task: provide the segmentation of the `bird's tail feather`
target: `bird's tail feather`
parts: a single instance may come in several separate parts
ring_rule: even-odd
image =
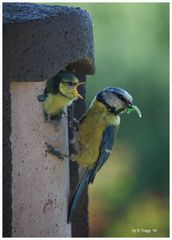
[[[85,169],[81,171],[80,179],[78,183],[75,191],[71,201],[69,205],[68,216],[68,223],[71,222],[72,217],[74,210],[76,207],[80,198],[81,194],[83,191],[85,187],[88,183],[89,182],[90,174],[91,173],[90,170],[85,170]]]

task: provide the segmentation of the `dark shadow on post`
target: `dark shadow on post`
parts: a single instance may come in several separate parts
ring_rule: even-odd
[[[85,237],[89,236],[88,212],[88,190],[87,187],[83,193],[82,192],[81,198],[77,207],[74,214],[72,224],[72,236],[75,237]],[[72,121],[73,115],[78,121],[85,111],[86,107],[85,102],[79,99],[79,100],[74,103],[73,106],[69,107],[68,111],[69,117],[69,121]],[[73,195],[76,186],[78,182],[78,167],[77,163],[70,161],[70,179],[71,179],[70,183],[71,195]],[[80,88],[81,95],[85,97],[86,95],[86,89],[83,85],[81,90]],[[82,81],[86,81],[86,77],[82,74],[77,75],[81,82]],[[73,136],[73,132],[71,128],[69,126],[69,140],[72,140]],[[69,141],[69,149],[70,153],[73,153],[73,148],[72,143],[71,145]]]
[[[11,150],[11,143],[10,139],[11,131],[11,108],[10,89],[10,85],[6,78],[5,79],[5,74],[3,71],[3,236],[6,237],[10,237],[12,232],[12,225],[11,227],[12,221],[12,207],[11,209],[12,203],[11,185],[12,179],[12,175],[11,177],[12,169],[12,163],[11,159],[12,155]]]

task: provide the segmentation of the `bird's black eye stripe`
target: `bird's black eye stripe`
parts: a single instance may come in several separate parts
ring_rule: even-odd
[[[65,81],[64,84],[69,86],[73,86],[76,85],[74,82],[70,81]]]
[[[123,102],[127,103],[127,100],[120,94],[118,94],[118,98],[122,100]]]
[[[69,86],[73,86],[74,85],[73,82],[69,82],[67,83]]]

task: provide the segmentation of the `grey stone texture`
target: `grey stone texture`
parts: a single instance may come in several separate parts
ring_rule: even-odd
[[[19,236],[43,236],[47,237],[56,236],[70,236],[70,226],[65,224],[65,219],[67,207],[61,213],[57,206],[57,201],[61,201],[65,206],[67,204],[68,186],[68,164],[53,162],[52,158],[41,155],[46,152],[43,143],[46,134],[53,133],[52,126],[47,125],[41,117],[41,104],[38,103],[35,97],[44,86],[44,82],[38,83],[57,74],[62,68],[66,67],[72,70],[82,80],[86,78],[86,74],[94,74],[95,70],[94,59],[94,51],[92,21],[90,15],[84,10],[80,8],[56,6],[50,6],[43,4],[21,3],[3,3],[3,112],[4,110],[3,119],[3,237]],[[84,237],[88,236],[88,217],[87,212],[88,202],[87,191],[84,192],[72,223],[72,236],[80,236]],[[38,223],[32,222],[37,213],[40,218],[44,214],[38,234],[33,224],[31,227],[32,231],[29,233],[26,225],[24,211],[26,211],[28,220],[36,226]],[[70,163],[71,185],[71,192],[73,192],[78,178],[77,168],[76,163]],[[55,181],[52,185],[53,179],[63,182],[58,189],[60,189],[64,182],[65,188],[64,192],[65,199],[59,200],[61,196],[55,196]],[[77,100],[74,105],[74,116],[79,118],[85,110],[85,105],[84,101]],[[57,222],[56,216],[63,215],[62,223],[63,227],[59,225],[50,230],[51,225],[48,221],[52,219]],[[40,195],[36,192],[34,196],[38,195],[37,207],[34,211],[34,203],[31,198],[36,186]],[[46,188],[53,194],[47,195],[47,203],[45,197],[47,190],[43,196],[43,188],[41,188],[41,183],[47,184]],[[40,228],[45,225],[44,221],[47,221],[46,231]],[[65,131],[62,131],[61,136],[67,138]],[[25,225],[20,229],[17,227],[19,223]],[[32,179],[36,179],[37,185],[34,186]],[[62,130],[65,130],[66,126],[64,120]],[[42,165],[46,165],[42,173],[41,171]],[[85,87],[81,86],[83,93],[85,93]],[[26,161],[22,163],[23,155]],[[24,198],[27,201],[22,206]],[[28,209],[33,207],[33,213]],[[28,144],[33,137],[29,148]],[[22,191],[25,193],[22,200]],[[35,124],[37,124],[37,130],[35,130]],[[68,151],[72,151],[71,145]],[[43,210],[40,214],[39,208]],[[54,171],[51,177],[51,170]],[[34,146],[39,149],[34,150]],[[24,180],[26,174],[28,178]],[[28,81],[29,87],[26,86]],[[25,138],[25,142],[21,140]],[[22,145],[26,142],[26,146]],[[22,118],[22,113],[25,114]],[[39,199],[40,196],[44,198]]]
[[[53,76],[62,68],[72,63],[73,68],[77,71],[87,74],[94,74],[94,58],[93,39],[92,22],[89,14],[80,8],[73,8],[58,6],[50,6],[42,4],[20,3],[3,3],[3,19],[4,23],[3,28],[4,44],[4,70],[7,74],[7,78],[14,81],[40,81]]]
[[[11,94],[11,124],[12,130],[10,139],[12,144],[12,231],[12,237],[71,237],[71,228],[70,224],[67,224],[67,217],[69,190],[69,162],[68,158],[63,161],[54,156],[46,152],[47,146],[46,148],[45,142],[49,143],[64,153],[68,155],[68,131],[67,118],[63,117],[59,123],[53,124],[45,120],[42,110],[41,103],[37,101],[37,97],[44,88],[44,84],[41,82],[12,82],[10,90]]]

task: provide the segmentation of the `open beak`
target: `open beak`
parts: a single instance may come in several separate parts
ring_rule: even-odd
[[[77,87],[81,85],[87,84],[84,82],[79,82],[77,85]]]
[[[128,107],[127,112],[128,114],[134,110],[135,110],[141,119],[142,116],[141,111],[140,110],[137,106],[133,105],[132,105]]]
[[[79,94],[77,88],[78,86],[86,84],[85,82],[80,82],[80,84],[79,82],[73,90],[73,94],[75,97],[79,97],[79,98],[83,99],[82,95]]]

